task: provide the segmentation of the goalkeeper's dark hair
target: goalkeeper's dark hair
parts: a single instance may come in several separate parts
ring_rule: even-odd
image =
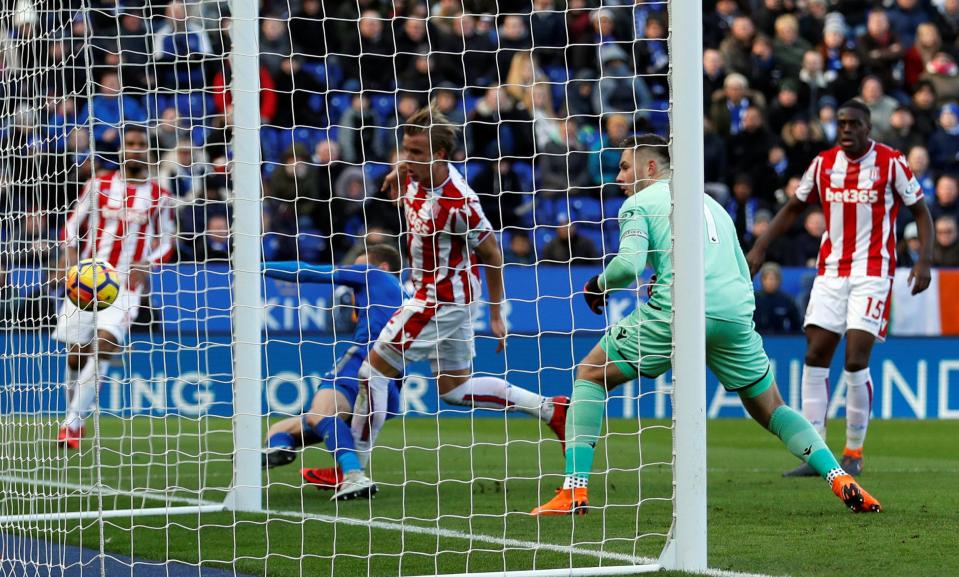
[[[428,106],[417,111],[404,122],[404,134],[413,136],[421,134],[427,134],[430,140],[431,152],[446,151],[446,160],[450,158],[456,146],[459,127],[450,120],[434,106]]]
[[[853,109],[862,112],[867,121],[871,123],[871,111],[860,99],[851,99],[844,102],[837,110],[838,111],[844,109]]]
[[[652,153],[656,155],[660,161],[660,163],[668,166],[670,162],[669,144],[667,140],[657,134],[651,133],[636,135],[625,138],[620,144],[620,148],[627,149],[642,149],[646,152]]]
[[[368,263],[374,266],[378,266],[383,263],[387,264],[390,272],[395,273],[399,273],[402,266],[401,256],[398,250],[394,246],[384,243],[369,244],[366,248],[366,252]]]

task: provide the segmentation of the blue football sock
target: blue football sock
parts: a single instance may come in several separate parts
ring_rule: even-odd
[[[280,448],[291,449],[296,446],[295,439],[292,434],[284,432],[276,433],[270,436],[268,440],[268,448]]]
[[[328,449],[334,456],[335,460],[342,469],[344,473],[363,470],[357,455],[350,427],[344,420],[336,417],[324,417],[315,428],[315,432],[319,437],[323,438]]]

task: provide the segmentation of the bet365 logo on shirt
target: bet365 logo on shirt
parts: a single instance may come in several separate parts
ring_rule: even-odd
[[[861,203],[870,204],[878,201],[878,191],[870,189],[841,189],[825,188],[824,202]]]

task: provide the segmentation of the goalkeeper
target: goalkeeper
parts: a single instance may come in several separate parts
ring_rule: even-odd
[[[584,295],[591,310],[602,315],[608,291],[625,288],[638,281],[648,262],[658,280],[648,301],[611,328],[579,365],[567,416],[566,475],[564,484],[551,501],[531,511],[533,515],[585,514],[588,510],[587,485],[603,420],[607,391],[640,375],[652,378],[665,373],[671,366],[672,343],[671,324],[672,311],[671,210],[669,150],[666,140],[652,134],[625,139],[617,179],[628,198],[619,212],[620,252],[601,274],[587,282]],[[794,455],[807,463],[829,483],[834,493],[853,511],[880,511],[880,504],[843,471],[809,421],[782,402],[760,336],[755,332],[752,320],[755,305],[751,277],[731,219],[721,205],[704,195],[705,243],[706,361],[727,391],[738,393],[747,411],[758,422],[782,440]]]
[[[350,485],[349,479],[364,470],[363,453],[358,454],[354,437],[347,421],[351,418],[360,384],[358,372],[367,355],[371,343],[402,303],[403,293],[398,276],[401,264],[399,252],[389,245],[373,244],[357,258],[354,265],[334,268],[328,265],[318,266],[295,262],[268,262],[263,264],[264,275],[291,282],[330,282],[352,288],[358,313],[356,326],[349,349],[338,359],[332,370],[325,374],[311,401],[309,411],[301,417],[291,417],[275,423],[269,430],[267,446],[262,459],[264,469],[291,464],[296,458],[295,448],[324,442],[337,463],[338,468],[302,469],[305,481],[324,489],[337,489],[334,498],[345,499],[372,496],[377,490],[375,484],[358,493],[354,491],[342,492],[341,487]],[[394,379],[389,385],[387,416],[393,416],[400,412],[400,395],[398,382]]]

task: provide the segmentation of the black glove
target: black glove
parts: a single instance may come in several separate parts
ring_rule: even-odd
[[[650,299],[653,297],[654,292],[654,288],[656,284],[657,279],[657,275],[654,274],[649,280],[647,286],[647,298]]]
[[[599,275],[590,278],[584,287],[584,298],[591,311],[598,315],[602,315],[604,307],[607,305],[607,297],[605,292],[600,289],[599,282]]]

